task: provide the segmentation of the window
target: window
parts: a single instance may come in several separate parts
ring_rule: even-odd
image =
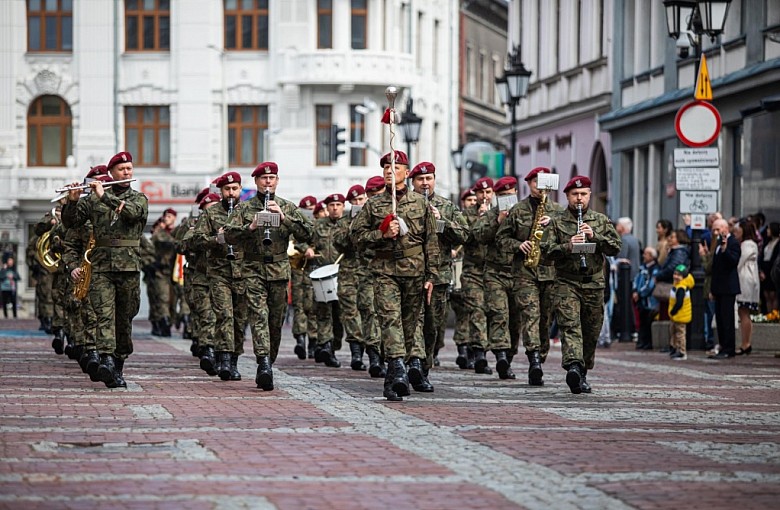
[[[332,0],[318,0],[317,7],[318,33],[318,49],[327,49],[332,48]]]
[[[169,108],[165,106],[126,106],[125,111],[125,142],[126,150],[133,154],[135,166],[169,166],[170,160],[170,127]]]
[[[357,105],[350,105],[350,142],[365,142],[365,116],[357,111]],[[350,149],[350,166],[366,166],[366,151],[364,148],[352,147]]]
[[[65,166],[66,158],[72,151],[72,141],[71,112],[69,106],[59,96],[46,95],[38,98],[31,105],[28,111],[28,166]]]
[[[366,49],[367,45],[367,0],[351,0],[351,49]]]
[[[170,0],[125,0],[125,9],[126,51],[168,51],[170,47]]]
[[[225,36],[224,48],[230,50],[268,50],[269,35],[268,0],[224,0],[225,10],[224,8],[225,24],[224,30]]]
[[[28,52],[72,52],[72,0],[27,0]]]
[[[253,166],[265,159],[265,134],[268,128],[268,106],[228,106],[228,157],[230,166]]]
[[[417,31],[415,56],[416,58],[416,65],[418,69],[422,69],[423,65],[423,41],[424,25],[425,21],[423,12],[419,11],[417,18]]]
[[[331,166],[330,147],[331,139],[332,109],[331,105],[316,105],[316,166]]]

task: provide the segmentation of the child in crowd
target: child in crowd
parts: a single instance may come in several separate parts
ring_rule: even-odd
[[[686,328],[687,324],[691,322],[692,318],[691,290],[694,285],[694,280],[693,276],[689,274],[687,265],[680,264],[675,267],[673,275],[673,285],[668,306],[669,315],[671,320],[670,331],[671,337],[670,342],[672,349],[671,358],[675,360],[686,360]]]

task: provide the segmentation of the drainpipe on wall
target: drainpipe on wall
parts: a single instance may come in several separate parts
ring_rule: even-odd
[[[118,44],[119,44],[119,0],[115,0],[114,5],[114,53],[115,53],[113,65],[113,89],[114,111],[114,127],[115,147],[114,152],[118,153],[120,149],[119,146],[119,127],[118,80],[119,74],[118,63],[120,56]]]

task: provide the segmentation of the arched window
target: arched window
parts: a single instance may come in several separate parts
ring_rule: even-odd
[[[71,126],[72,118],[70,109],[66,102],[57,96],[47,95],[36,99],[30,106],[27,119],[28,125],[28,166],[65,166],[67,157],[72,151],[72,130]]]

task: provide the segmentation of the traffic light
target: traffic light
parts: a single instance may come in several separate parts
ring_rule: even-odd
[[[330,158],[332,162],[336,162],[339,156],[345,154],[345,138],[341,138],[339,135],[345,133],[346,129],[335,124],[331,124],[330,151]]]

